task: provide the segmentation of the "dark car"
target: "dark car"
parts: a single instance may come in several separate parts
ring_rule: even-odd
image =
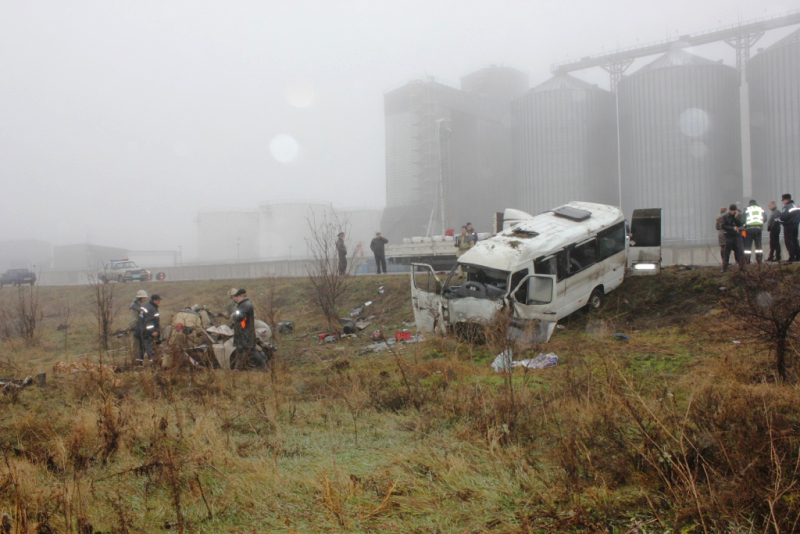
[[[29,284],[33,286],[36,280],[36,276],[34,272],[26,268],[20,269],[10,269],[1,275],[0,276],[0,287],[7,285],[12,285],[19,286],[23,284]]]
[[[104,266],[103,270],[99,272],[99,277],[100,281],[107,283],[111,281],[116,281],[122,283],[132,281],[147,281],[151,280],[151,272],[137,266],[135,262],[127,260],[112,260]]]

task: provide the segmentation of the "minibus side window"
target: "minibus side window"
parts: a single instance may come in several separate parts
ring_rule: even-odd
[[[592,239],[574,247],[569,254],[569,270],[570,274],[574,274],[596,263],[597,257],[597,243],[596,239]]]
[[[626,235],[624,222],[619,223],[598,233],[598,261],[604,260],[625,249],[625,243]]]

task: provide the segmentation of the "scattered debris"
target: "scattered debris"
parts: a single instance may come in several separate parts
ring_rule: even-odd
[[[409,327],[415,327],[416,325],[415,321],[403,321],[402,324]]]
[[[395,340],[398,341],[407,341],[411,340],[411,333],[407,330],[403,330],[401,331],[397,331],[395,334]]]
[[[615,335],[614,333],[614,338],[618,340],[627,341],[630,339],[629,336],[620,333],[616,333]]]
[[[277,324],[277,329],[279,333],[284,334],[292,333],[294,330],[294,321],[282,321]]]
[[[735,344],[740,344],[743,343],[739,340],[733,340],[732,343]]]
[[[515,367],[524,367],[528,369],[543,369],[557,364],[558,358],[555,353],[541,353],[534,358],[517,361],[513,361],[513,354],[511,349],[507,349],[497,355],[491,365],[492,369],[496,372],[504,371],[509,372]]]
[[[561,330],[565,329],[565,326],[561,324],[557,324],[556,327],[557,329]]]
[[[28,376],[23,380],[8,379],[6,378],[0,378],[0,389],[4,394],[13,393],[17,392],[32,384],[34,380],[32,376]]]
[[[719,291],[726,291],[727,289],[728,288],[724,286],[720,286],[722,287],[719,287]]]
[[[57,331],[64,331],[68,329],[70,324],[64,323],[57,325]]]
[[[342,325],[343,330],[345,334],[354,334],[356,331],[356,325],[351,319],[347,318],[339,318],[339,321]]]
[[[370,324],[371,326],[371,321],[369,320],[356,320],[354,323],[356,327],[359,331],[366,329]]]
[[[355,318],[360,316],[364,309],[364,305],[355,308],[351,308],[349,314],[351,318]]]
[[[378,293],[380,294],[384,294],[385,292],[385,288],[384,286],[380,286],[378,289]]]
[[[374,341],[380,341],[383,337],[383,335],[380,329],[375,329],[372,333],[370,338]]]

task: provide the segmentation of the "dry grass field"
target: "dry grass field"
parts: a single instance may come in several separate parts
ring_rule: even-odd
[[[17,379],[47,371],[47,384],[0,394],[0,532],[387,532],[800,532],[800,391],[797,386],[797,325],[791,331],[788,380],[778,381],[770,355],[719,301],[737,279],[711,269],[667,270],[656,278],[631,279],[609,296],[601,312],[573,314],[544,347],[515,347],[515,360],[555,351],[559,364],[543,370],[494,373],[489,365],[502,347],[434,337],[378,353],[362,353],[374,326],[391,335],[413,319],[407,276],[355,277],[341,312],[370,300],[374,323],[356,338],[320,345],[316,334],[326,327],[303,279],[112,284],[115,305],[121,308],[113,329],[125,328],[132,296],[140,287],[162,295],[162,326],[178,309],[197,303],[222,312],[229,287],[246,287],[260,313],[271,306],[275,319],[296,321],[294,333],[275,336],[279,350],[269,372],[126,369],[128,338],[111,338],[108,352],[100,351],[90,287],[35,287],[41,317],[31,341],[15,335],[12,321],[19,296],[15,287],[0,289],[0,377]],[[125,368],[124,372],[52,374],[58,361],[103,363]]]

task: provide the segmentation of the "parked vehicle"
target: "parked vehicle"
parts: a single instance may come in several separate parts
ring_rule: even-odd
[[[0,276],[0,286],[9,285],[19,286],[25,284],[29,284],[33,286],[37,278],[34,272],[26,268],[20,269],[9,269]]]
[[[103,270],[98,273],[98,277],[101,282],[106,283],[112,281],[116,281],[122,283],[132,281],[147,281],[151,280],[152,276],[150,272],[137,266],[135,262],[126,259],[124,260],[112,260],[105,264]]]
[[[412,264],[411,279],[412,304],[417,327],[426,332],[470,331],[476,325],[484,325],[491,321],[500,310],[508,310],[510,324],[508,335],[517,339],[542,342],[547,341],[554,331],[557,321],[583,307],[599,308],[606,294],[620,285],[624,279],[628,265],[628,243],[625,218],[620,208],[587,202],[572,202],[536,216],[515,210],[507,210],[503,231],[477,243],[460,257],[443,285],[430,265],[418,263]],[[659,272],[655,268],[649,269],[643,260],[637,269],[641,274]],[[650,247],[650,258],[657,252],[657,262],[660,268],[660,240],[658,247]]]

